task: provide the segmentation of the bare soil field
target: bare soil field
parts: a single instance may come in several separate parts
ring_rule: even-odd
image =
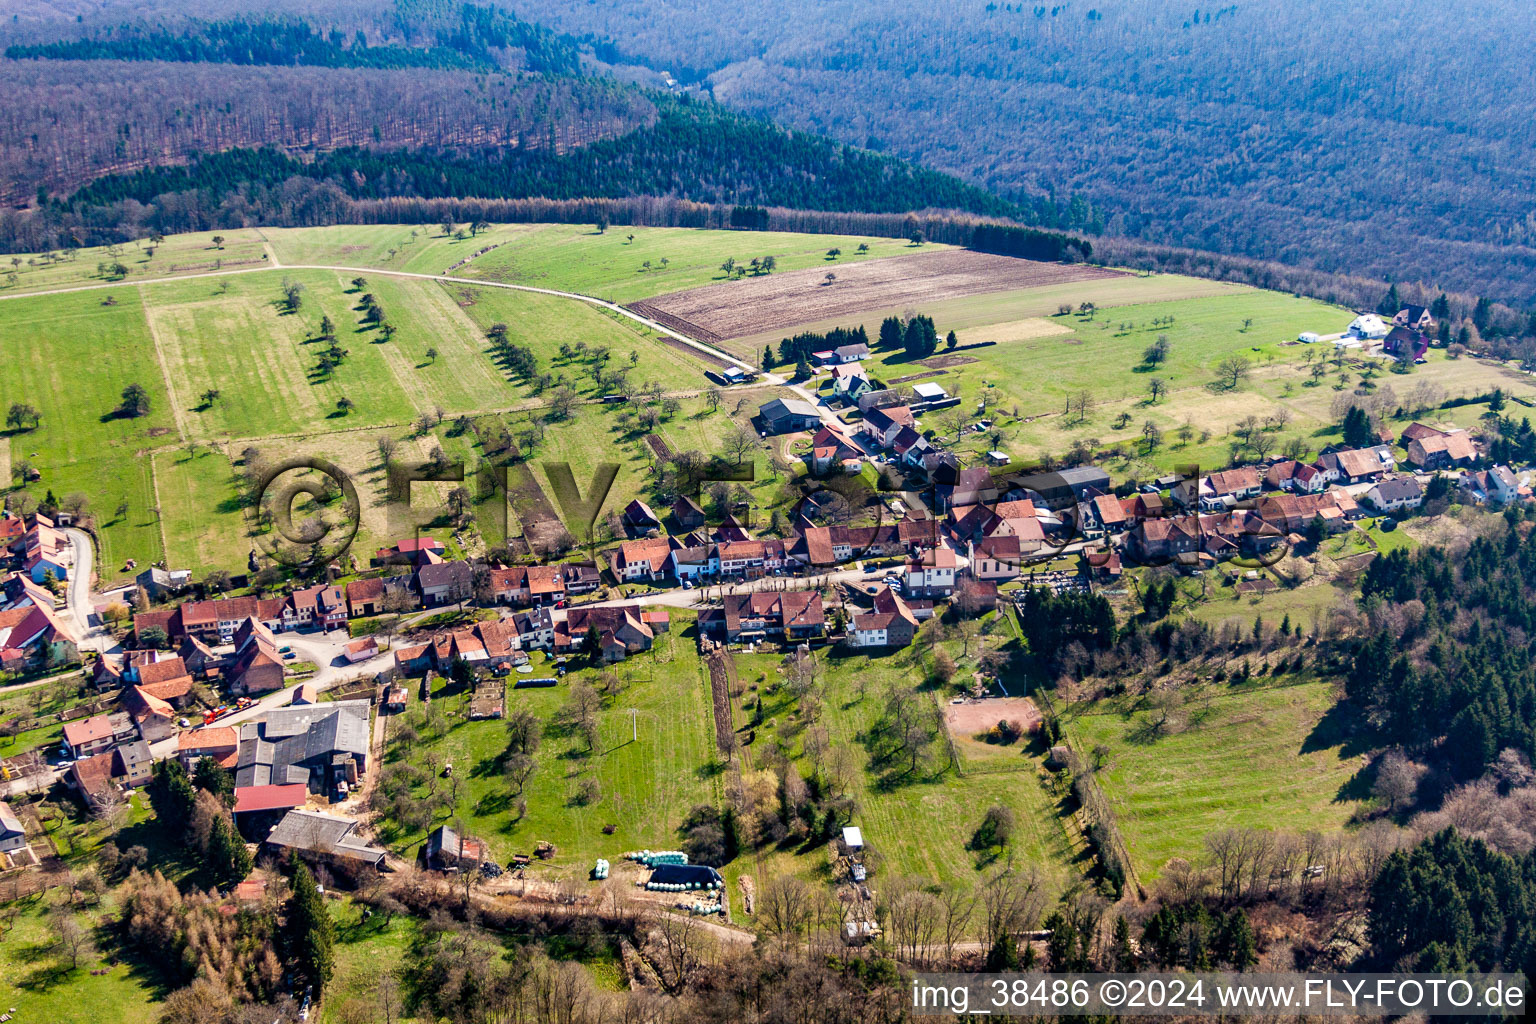
[[[1041,714],[1030,697],[1005,697],[971,701],[961,704],[944,704],[945,721],[951,735],[957,738],[972,739],[985,732],[1003,720],[1015,721],[1021,724],[1025,732],[1033,731],[1041,720]]]
[[[698,339],[714,342],[885,307],[919,306],[947,299],[1124,275],[1115,271],[1083,265],[1045,263],[964,250],[948,250],[755,277],[662,295],[631,305],[632,309]],[[831,283],[825,279],[828,273],[837,275]]]

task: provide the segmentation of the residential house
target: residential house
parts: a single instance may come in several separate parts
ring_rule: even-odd
[[[1173,498],[1186,507],[1198,506],[1209,511],[1217,511],[1255,497],[1261,492],[1263,481],[1257,469],[1253,467],[1239,467],[1182,481],[1172,492]]]
[[[75,761],[66,777],[67,784],[78,791],[89,809],[95,812],[115,803],[128,783],[130,769],[142,783],[149,775],[144,766],[143,751],[135,751],[125,757],[121,747],[92,755]],[[131,758],[133,763],[131,768],[126,758]]]
[[[759,418],[766,433],[777,434],[816,428],[822,419],[816,408],[809,403],[796,399],[774,399],[759,408]]]
[[[959,562],[955,552],[947,546],[938,546],[908,560],[904,568],[904,592],[911,596],[928,598],[949,597],[955,588]]]
[[[1470,434],[1462,429],[1437,435],[1413,440],[1407,446],[1408,462],[1422,470],[1429,471],[1470,464],[1476,461],[1478,454],[1475,444]]]
[[[1381,318],[1373,313],[1367,313],[1356,317],[1348,326],[1345,333],[1347,337],[1360,340],[1375,340],[1384,338],[1388,332],[1388,328]]]
[[[386,851],[370,844],[355,832],[358,823],[354,820],[306,810],[295,809],[288,812],[266,838],[265,845],[281,858],[293,851],[306,860],[344,870],[367,868],[382,869],[387,856]]]
[[[817,433],[804,457],[812,475],[821,476],[836,470],[840,472],[852,472],[858,469],[864,453],[839,432],[825,425]]]
[[[65,723],[62,732],[63,747],[67,756],[73,759],[83,758],[108,750],[121,743],[130,741],[137,737],[137,730],[131,717],[125,713],[115,713],[108,715],[98,715]]]
[[[335,585],[323,584],[299,589],[289,595],[283,610],[281,623],[284,631],[317,629],[328,630],[344,627],[347,619],[347,607],[341,588]]]
[[[0,577],[0,610],[8,610],[22,607],[41,606],[54,607],[57,603],[55,596],[48,590],[32,580],[29,576],[19,572],[13,572]]]
[[[638,581],[652,581],[664,578],[671,560],[671,546],[667,537],[652,538],[622,542],[612,563],[614,571],[620,580],[627,582]]]
[[[1127,534],[1127,552],[1136,560],[1147,563],[1162,563],[1193,555],[1202,549],[1197,522],[1191,517],[1147,518],[1138,522]]]
[[[151,777],[154,761],[148,743],[143,738],[121,745],[113,751],[116,761],[114,773],[127,788],[136,788],[147,783]]]
[[[1342,450],[1325,453],[1314,463],[1322,473],[1326,484],[1338,483],[1349,484],[1373,481],[1395,467],[1395,456],[1390,445],[1383,444],[1367,448]]]
[[[78,638],[74,625],[48,603],[13,608],[4,613],[8,625],[0,625],[0,664],[9,669],[19,669],[29,663],[58,665],[78,661]]]
[[[153,694],[145,687],[135,685],[125,688],[120,702],[134,722],[138,735],[142,740],[154,743],[168,738],[175,734],[178,714],[170,702]],[[184,677],[190,691],[190,677]]]
[[[237,766],[239,750],[239,737],[237,728],[226,726],[208,726],[202,728],[181,732],[177,741],[177,758],[189,773],[203,757],[211,757],[227,769],[233,770]]]
[[[565,595],[570,596],[593,592],[601,586],[601,572],[594,563],[565,563],[561,566],[563,577]]]
[[[249,618],[241,625],[234,635],[235,653],[226,671],[226,678],[232,693],[246,695],[270,692],[282,688],[285,683],[284,665],[274,636],[269,628],[255,618]]]
[[[358,580],[347,584],[345,594],[349,616],[353,618],[379,616],[387,610],[403,608],[407,603],[414,603],[411,574],[398,575]]]
[[[710,544],[698,544],[674,549],[670,552],[669,572],[680,581],[686,580],[695,582],[719,573],[719,561],[716,553],[719,546]]]
[[[1418,361],[1424,358],[1430,346],[1429,338],[1418,330],[1402,326],[1394,326],[1383,340],[1383,352],[1387,355],[1402,359]]]
[[[6,802],[0,799],[0,854],[10,854],[26,848],[29,844],[27,840],[23,824]]]
[[[860,411],[866,413],[872,409],[901,405],[906,403],[898,392],[892,389],[882,389],[868,392],[860,396],[857,401],[857,405]]]
[[[466,560],[456,560],[424,565],[418,568],[415,575],[417,590],[425,607],[434,607],[469,600],[473,594],[473,566]]]
[[[567,599],[565,576],[562,566],[516,566],[489,570],[489,577],[492,596],[496,602],[516,606],[544,606],[557,604]]]
[[[1393,324],[1417,331],[1427,331],[1433,324],[1433,320],[1428,309],[1424,306],[1410,304],[1402,307],[1393,317]]]
[[[872,611],[854,614],[849,625],[847,641],[851,646],[865,648],[906,647],[912,642],[918,627],[918,618],[902,597],[889,587],[882,587],[875,593]]]
[[[546,606],[516,613],[508,620],[522,650],[542,649],[547,650],[553,647],[555,630],[552,613]]]
[[[759,578],[765,573],[764,562],[765,546],[763,541],[746,540],[716,544],[716,555],[718,562],[718,571],[721,576],[730,576],[745,579]]]
[[[73,544],[65,533],[53,527],[52,521],[40,515],[35,515],[33,526],[19,539],[12,544],[12,550],[18,552],[23,560],[22,567],[27,576],[36,583],[42,584],[51,576],[54,580],[63,581],[67,579],[69,570],[73,564]]]
[[[953,506],[965,506],[989,503],[997,500],[1000,493],[999,483],[986,467],[971,467],[960,470],[953,483],[941,483],[933,489],[936,508],[941,511]]]
[[[519,663],[525,660],[519,640],[519,631],[509,618],[478,622],[470,627],[436,635],[430,642],[432,662],[439,671],[447,672],[455,661],[461,661],[477,669]]]
[[[1258,500],[1254,509],[1263,520],[1285,533],[1305,533],[1316,522],[1325,533],[1332,533],[1347,527],[1351,512],[1358,509],[1354,501],[1344,490],[1337,489],[1321,494],[1288,494],[1266,495]]]
[[[912,427],[904,427],[898,433],[888,447],[899,460],[908,465],[915,466],[922,465],[926,455],[934,450],[932,444]]]
[[[730,595],[724,598],[722,609],[710,609],[712,613],[702,625],[714,631],[722,632],[727,642],[738,642],[773,635],[788,641],[822,635],[824,628],[824,614],[821,595],[814,591],[787,591]]]
[[[1469,500],[1478,504],[1506,505],[1520,499],[1520,486],[1517,478],[1507,466],[1496,465],[1485,471],[1468,471],[1462,474],[1460,488]]]
[[[882,408],[871,408],[865,412],[861,428],[862,432],[871,439],[872,443],[881,448],[889,448],[902,428],[916,428],[916,422],[909,407],[905,405],[895,405]]]
[[[555,624],[554,647],[557,654],[572,654],[580,651],[590,630],[597,631],[602,659],[606,661],[619,661],[631,654],[650,649],[654,639],[654,630],[644,622],[638,605],[611,606],[570,609],[564,621]]]
[[[1415,477],[1404,475],[1388,477],[1380,480],[1367,492],[1365,499],[1376,511],[1384,513],[1416,509],[1423,504],[1424,496],[1423,489]]]
[[[227,644],[232,641],[236,632],[247,620],[254,619],[271,630],[282,629],[283,612],[287,606],[286,598],[272,598],[239,597],[206,601],[184,602],[176,611],[169,621],[162,623],[145,616],[135,616],[135,630],[144,625],[160,625],[172,639],[189,634],[210,643]]]
[[[1120,499],[1108,494],[1100,494],[1091,498],[1087,504],[1092,518],[1105,535],[1114,536],[1124,532],[1131,525],[1131,517]]]
[[[969,573],[976,580],[993,583],[1010,581],[1017,578],[1025,555],[1021,548],[1020,539],[1017,535],[999,533],[970,545]]]
[[[870,352],[868,346],[863,343],[854,343],[840,346],[833,350],[834,361],[839,364],[855,363],[869,356]]]

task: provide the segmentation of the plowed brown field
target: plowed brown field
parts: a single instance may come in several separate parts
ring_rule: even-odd
[[[632,304],[631,309],[702,341],[718,341],[883,308],[913,306],[970,295],[1030,288],[1119,275],[1116,271],[1084,265],[1045,263],[958,249],[915,254],[845,265],[829,262],[823,267],[755,277],[667,294]],[[828,272],[837,276],[830,284],[825,280]]]

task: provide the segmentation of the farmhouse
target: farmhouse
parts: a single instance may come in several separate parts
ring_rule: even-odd
[[[73,546],[66,534],[54,528],[52,521],[40,515],[35,515],[33,526],[10,546],[23,558],[23,572],[36,583],[42,583],[51,576],[55,580],[62,581],[67,579],[69,569],[73,564]]]
[[[441,671],[447,671],[455,661],[462,661],[475,668],[489,668],[523,661],[517,628],[509,618],[478,622],[467,628],[436,635],[429,643],[431,661]]]
[[[1186,517],[1165,517],[1140,520],[1127,534],[1127,552],[1138,560],[1145,562],[1164,562],[1199,551],[1201,546],[1197,523]]]
[[[346,584],[345,593],[349,616],[354,618],[378,616],[388,610],[403,610],[415,601],[412,592],[412,576],[407,574],[359,580]]]
[[[424,606],[430,607],[463,601],[472,597],[473,570],[469,562],[461,560],[423,564],[416,572],[416,586]]]
[[[757,593],[726,596],[721,609],[710,609],[700,620],[704,628],[723,633],[728,642],[739,642],[775,634],[789,640],[821,635],[824,628],[824,615],[821,594],[813,591],[789,591],[773,593]]]
[[[386,564],[419,566],[432,557],[440,558],[445,550],[444,544],[435,538],[424,536],[400,541],[391,547],[378,549],[373,559],[374,564]]]
[[[1403,326],[1394,326],[1383,340],[1383,352],[1394,357],[1416,361],[1423,359],[1429,348],[1429,339],[1418,330]]]
[[[1370,448],[1342,450],[1323,454],[1314,464],[1322,472],[1325,483],[1359,483],[1374,480],[1395,467],[1395,457],[1389,445],[1378,445]]]
[[[236,789],[251,786],[304,784],[310,792],[326,794],[335,792],[340,781],[352,786],[367,769],[370,706],[369,700],[348,700],[309,705],[297,705],[271,710],[264,719],[242,724],[235,773]]]
[[[806,402],[795,399],[775,399],[759,407],[759,417],[766,433],[775,434],[811,429],[820,422],[820,416],[816,408]]]
[[[566,585],[561,566],[513,566],[489,570],[489,581],[492,598],[496,603],[518,606],[544,606],[556,604],[566,599]]]
[[[614,572],[622,581],[655,580],[664,578],[670,561],[671,547],[666,536],[622,542],[613,561]]]
[[[1407,446],[1408,460],[1411,464],[1423,470],[1434,470],[1473,463],[1478,457],[1477,449],[1470,435],[1464,429],[1413,440]]]

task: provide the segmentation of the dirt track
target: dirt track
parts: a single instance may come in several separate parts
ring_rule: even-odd
[[[829,262],[823,267],[754,277],[677,292],[630,305],[632,310],[700,340],[713,342],[876,309],[906,306],[920,307],[926,303],[970,295],[1035,287],[1119,275],[1114,271],[1083,265],[1045,263],[964,250],[943,250],[844,265]],[[834,272],[836,280],[828,285],[825,275]]]

